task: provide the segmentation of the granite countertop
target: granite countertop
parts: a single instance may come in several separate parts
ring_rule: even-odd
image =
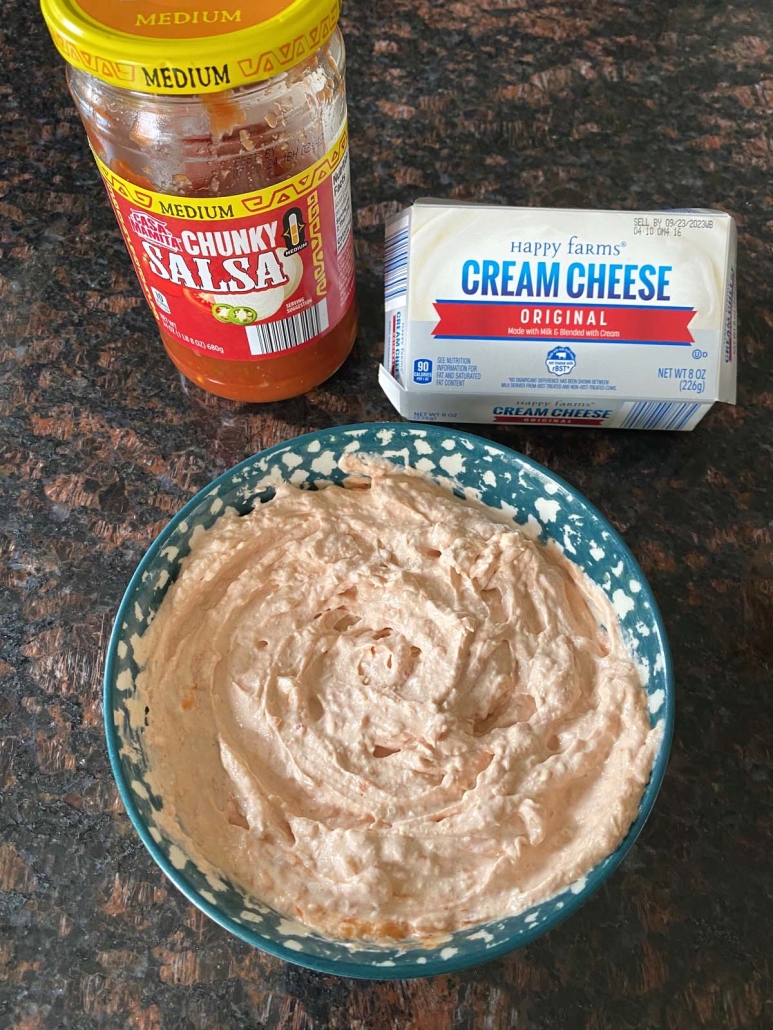
[[[349,1],[345,15],[361,329],[353,355],[339,374],[304,398],[260,408],[220,401],[185,386],[164,357],[64,83],[63,68],[32,0],[4,0],[0,13],[0,345],[2,349],[0,707],[0,1026],[24,1030],[61,1028],[351,1030],[573,1030],[771,1027],[771,668],[773,664],[773,283],[770,125],[773,103],[773,9],[767,0],[626,0]],[[678,722],[672,759],[653,817],[621,869],[580,913],[520,953],[460,974],[404,983],[354,982],[285,965],[235,940],[188,904],[156,868],[124,815],[109,769],[100,719],[103,651],[120,596],[144,550],[172,513],[219,472],[265,446],[299,433],[344,422],[397,418],[375,382],[382,337],[383,218],[420,195],[550,206],[723,208],[737,219],[739,230],[740,389],[738,407],[717,406],[693,434],[480,427],[477,431],[523,451],[577,485],[621,529],[661,602],[675,655]]]

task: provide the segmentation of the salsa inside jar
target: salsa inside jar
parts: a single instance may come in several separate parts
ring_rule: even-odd
[[[198,93],[181,92],[193,82],[213,85],[212,69],[219,71],[217,86],[250,69],[246,60],[185,67],[178,68],[174,49],[193,40],[167,39],[168,65],[132,65],[132,85],[145,81],[167,92],[150,92],[107,80],[80,66],[53,36],[69,61],[68,80],[146,298],[159,324],[162,341],[172,361],[186,377],[210,392],[241,401],[274,401],[302,394],[335,373],[352,348],[357,329],[342,38],[333,20],[325,39],[301,59],[272,75]],[[158,20],[159,2],[139,0],[136,6]],[[319,7],[315,0],[294,0],[292,8]],[[44,9],[58,6],[75,0],[44,0]]]

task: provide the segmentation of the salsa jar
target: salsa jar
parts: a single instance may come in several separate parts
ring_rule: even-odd
[[[194,0],[135,0],[110,4],[103,0],[42,0],[42,9],[57,48],[66,59],[69,85],[146,299],[158,323],[162,342],[173,363],[187,378],[212,393],[239,401],[274,401],[302,394],[331,376],[350,353],[357,330],[343,43],[338,27],[338,0],[263,0],[257,3],[222,0],[206,6]]]

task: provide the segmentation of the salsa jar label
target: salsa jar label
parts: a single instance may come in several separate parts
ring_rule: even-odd
[[[354,268],[347,126],[321,160],[291,178],[253,193],[218,197],[189,197],[156,193],[126,180],[97,158],[97,162],[147,300],[162,330],[199,355],[239,361],[261,360],[309,345],[335,327],[346,313],[354,294]]]

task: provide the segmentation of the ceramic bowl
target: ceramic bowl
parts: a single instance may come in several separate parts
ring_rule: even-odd
[[[118,788],[132,822],[155,861],[183,894],[215,921],[240,938],[278,957],[328,973],[367,978],[405,978],[445,973],[493,958],[530,942],[575,912],[601,885],[629,851],[652,808],[666,768],[672,732],[674,697],[671,661],[663,625],[651,591],[631,553],[608,521],[572,487],[528,458],[490,441],[440,426],[372,423],[322,430],[278,444],[227,471],[185,505],[153,543],[132,578],[119,609],[107,655],[104,705],[109,753]],[[332,939],[294,923],[246,894],[224,876],[207,875],[158,829],[156,818],[164,799],[153,795],[146,782],[147,760],[132,704],[137,667],[133,659],[131,638],[144,632],[187,553],[192,533],[200,526],[209,527],[227,505],[243,513],[272,496],[276,475],[304,487],[341,481],[340,457],[352,451],[379,455],[474,489],[485,504],[502,510],[543,540],[551,538],[610,596],[647,689],[652,724],[664,723],[662,742],[634,824],[615,851],[563,892],[520,914],[450,934],[426,949],[413,944],[382,946]]]

